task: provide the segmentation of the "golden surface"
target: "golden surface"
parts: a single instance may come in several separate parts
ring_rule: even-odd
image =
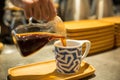
[[[112,17],[107,17],[100,19],[101,21],[112,22],[110,23],[120,24],[120,16],[116,16]]]
[[[82,61],[80,71],[78,73],[72,74],[67,75],[69,74],[61,74],[56,71],[56,65],[55,60],[50,60],[52,61],[43,62],[35,63],[23,66],[22,66],[11,68],[8,70],[8,74],[10,75],[10,79],[13,80],[41,80],[39,79],[46,80],[64,80],[68,79],[69,80],[78,79],[89,76],[90,75],[94,74],[95,70],[95,68],[91,65],[87,63],[84,61]]]
[[[112,27],[99,29],[87,31],[86,30],[78,32],[74,32],[74,33],[67,32],[67,36],[71,37],[80,36],[86,36],[90,35],[103,34],[107,32],[115,32],[115,27],[114,26],[110,26]]]
[[[0,42],[0,52],[3,48],[3,43]]]
[[[92,29],[93,30],[104,28],[113,26],[115,24],[107,22],[102,22],[98,20],[82,20],[80,21],[72,21],[64,22],[66,29],[67,32],[79,32],[84,30],[89,31]]]

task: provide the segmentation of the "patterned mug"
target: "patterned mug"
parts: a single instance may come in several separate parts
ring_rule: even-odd
[[[69,74],[78,72],[80,69],[81,62],[88,54],[91,46],[91,42],[87,40],[74,40],[68,39],[66,40],[67,46],[63,46],[60,40],[59,40],[54,43],[55,51],[56,65],[57,66],[56,70],[61,73],[65,74]],[[84,53],[83,54],[82,56],[82,46],[85,42],[86,46],[86,48]]]

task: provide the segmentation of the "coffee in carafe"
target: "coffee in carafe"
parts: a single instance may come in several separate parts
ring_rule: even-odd
[[[60,26],[63,27],[63,25],[61,25],[61,20],[59,24],[58,25],[59,20],[56,21],[58,22],[53,21],[49,23],[34,24],[30,22],[32,24],[25,25],[21,25],[16,28],[12,31],[13,40],[17,47],[20,52],[24,57],[34,53],[39,50],[43,47],[49,42],[52,40],[59,39],[61,39],[61,41],[63,44],[63,46],[66,46],[65,34],[63,29],[65,28],[61,29],[57,29],[58,28],[60,28]],[[56,32],[51,29],[56,29],[56,30],[58,32]],[[58,27],[56,28],[57,27],[53,27],[57,25]]]
[[[15,41],[15,39],[14,38],[14,42],[17,42],[16,44],[19,48],[21,52],[21,53],[23,56],[27,56],[39,50],[44,46],[50,41],[54,39],[59,39],[60,37],[62,41],[63,39],[64,41],[65,37],[60,35],[48,33],[46,32],[36,32],[34,33],[30,33],[16,34],[16,36],[15,36],[17,39],[17,41]],[[63,43],[64,46],[67,44]],[[62,42],[64,42],[63,40]]]

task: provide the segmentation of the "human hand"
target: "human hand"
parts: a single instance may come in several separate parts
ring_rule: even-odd
[[[42,20],[49,21],[53,19],[56,15],[56,11],[53,3],[51,0],[11,0],[11,2],[14,2],[12,3],[18,7],[24,8],[23,9],[25,13],[26,18],[28,18],[32,17],[37,20]]]

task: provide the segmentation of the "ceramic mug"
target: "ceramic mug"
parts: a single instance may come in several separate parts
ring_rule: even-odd
[[[67,46],[63,46],[60,40],[59,40],[54,43],[55,51],[56,66],[56,70],[60,73],[67,74],[75,73],[79,71],[80,69],[81,62],[88,54],[91,46],[91,42],[87,40],[72,40],[68,39],[66,40]],[[86,44],[86,48],[84,53],[82,53],[82,45],[85,44]]]

